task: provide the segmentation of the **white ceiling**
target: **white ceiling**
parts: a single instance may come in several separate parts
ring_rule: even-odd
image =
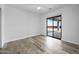
[[[38,14],[42,14],[50,11],[51,10],[53,11],[64,7],[69,5],[67,4],[10,4],[7,6],[11,6],[19,8],[25,10],[29,10],[27,11],[38,13]],[[40,5],[41,9],[39,10],[37,10],[37,6],[38,8]],[[51,7],[52,9],[50,9]]]

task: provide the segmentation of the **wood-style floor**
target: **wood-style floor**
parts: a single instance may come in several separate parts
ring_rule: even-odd
[[[34,37],[25,38],[26,39],[16,40],[17,41],[9,42],[9,43],[7,43],[7,47],[3,49],[0,49],[0,52],[1,54],[68,54],[71,53],[71,54],[78,54],[79,53],[79,49],[76,47],[76,45],[73,45],[73,44],[66,44],[67,43],[61,40],[58,40],[58,39],[54,39],[55,38],[47,37],[47,36],[42,36],[42,35],[34,36]],[[75,46],[75,47],[74,47]]]

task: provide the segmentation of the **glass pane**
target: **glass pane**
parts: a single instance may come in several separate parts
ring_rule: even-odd
[[[48,36],[52,36],[52,19],[48,19]]]
[[[54,31],[57,31],[57,21],[54,21]]]
[[[48,28],[48,36],[52,36],[52,29],[50,28]]]
[[[50,19],[48,19],[48,26],[52,26],[52,20]]]
[[[60,25],[59,21],[57,20],[55,20],[54,23],[54,37],[59,38],[60,38],[60,32],[61,30],[59,25]]]

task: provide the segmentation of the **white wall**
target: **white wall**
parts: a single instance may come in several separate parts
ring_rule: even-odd
[[[49,17],[59,15],[61,14],[62,16],[62,40],[73,43],[78,44],[79,44],[79,24],[78,26],[79,22],[79,5],[71,5],[69,6],[68,6],[58,10],[50,12],[51,13],[47,13],[42,16],[42,29],[41,27],[42,31],[42,34],[46,35],[46,18]]]
[[[1,7],[0,9],[0,49],[2,44],[1,39]]]
[[[26,11],[26,12],[13,7],[7,6],[5,6],[4,13],[5,18],[4,23],[4,38],[5,36],[4,40],[5,38],[4,42],[8,42],[23,38],[30,37],[31,36],[40,35],[40,25],[41,27],[40,22],[40,16],[31,12]]]
[[[0,4],[0,47],[1,49],[3,45],[2,41],[4,40],[3,36],[4,37],[3,33],[4,34],[3,30],[4,26],[3,27],[4,22],[3,24],[4,18],[4,12],[3,14],[4,10],[4,5],[2,4]]]

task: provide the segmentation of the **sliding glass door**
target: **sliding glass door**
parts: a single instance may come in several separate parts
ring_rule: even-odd
[[[54,38],[61,39],[62,32],[61,29],[61,15],[58,16],[47,18],[47,36],[50,36]]]

